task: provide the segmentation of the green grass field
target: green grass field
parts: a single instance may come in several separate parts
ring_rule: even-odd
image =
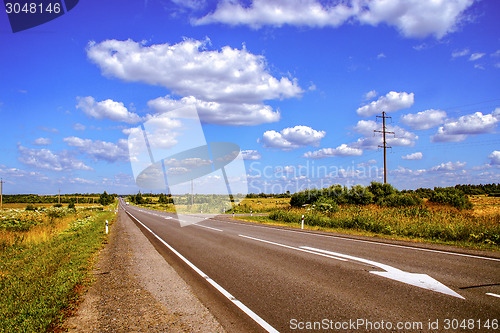
[[[103,245],[106,239],[104,231],[104,220],[112,221],[115,212],[99,211],[82,209],[72,210],[65,208],[52,208],[41,211],[8,210],[0,212],[0,332],[39,332],[56,329],[66,315],[72,311],[86,284],[90,281],[92,264],[96,253]]]

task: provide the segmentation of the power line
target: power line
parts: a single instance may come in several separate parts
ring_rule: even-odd
[[[386,124],[385,120],[387,119],[385,118],[392,119],[392,117],[387,117],[385,111],[383,111],[381,116],[375,116],[378,118],[382,118],[383,120],[383,124],[382,131],[378,130],[374,130],[374,132],[383,133],[383,144],[382,146],[378,145],[378,147],[383,148],[384,172],[384,184],[387,183],[387,172],[386,153],[386,149],[388,148],[392,148],[391,146],[387,146],[386,135],[387,134],[396,134],[393,132],[387,131]]]

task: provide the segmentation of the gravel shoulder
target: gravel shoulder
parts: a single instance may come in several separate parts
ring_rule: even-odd
[[[226,332],[203,304],[199,301],[185,282],[165,260],[124,212],[120,210],[116,221],[111,227],[107,245],[100,253],[94,272],[94,281],[85,295],[75,316],[68,318],[64,325],[65,330],[73,332]]]

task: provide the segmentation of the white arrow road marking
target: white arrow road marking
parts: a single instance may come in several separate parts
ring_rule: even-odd
[[[365,259],[343,254],[315,248],[305,246],[301,246],[301,248],[346,259],[356,261],[377,267],[386,271],[385,272],[377,271],[370,271],[370,273],[422,288],[427,289],[455,297],[465,299],[465,298],[443,284],[429,276],[425,274],[411,273],[403,271],[391,266]]]
[[[487,295],[500,298],[500,295],[492,293],[486,293],[486,295]]]

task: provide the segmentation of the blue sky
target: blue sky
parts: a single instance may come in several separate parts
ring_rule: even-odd
[[[2,136],[0,174],[4,181],[4,193],[54,193],[95,192],[134,193],[139,190],[134,181],[127,139],[131,129],[183,106],[196,106],[207,142],[224,141],[237,143],[243,152],[249,192],[282,192],[339,184],[348,186],[382,180],[383,159],[380,136],[373,132],[382,126],[377,116],[384,110],[391,118],[387,129],[396,133],[388,140],[388,181],[399,189],[498,182],[500,178],[500,20],[500,4],[494,0],[410,0],[353,0],[347,1],[289,0],[216,1],[206,0],[149,0],[145,1],[82,1],[70,12],[50,22],[22,32],[12,33],[5,12],[0,13],[0,111]]]

